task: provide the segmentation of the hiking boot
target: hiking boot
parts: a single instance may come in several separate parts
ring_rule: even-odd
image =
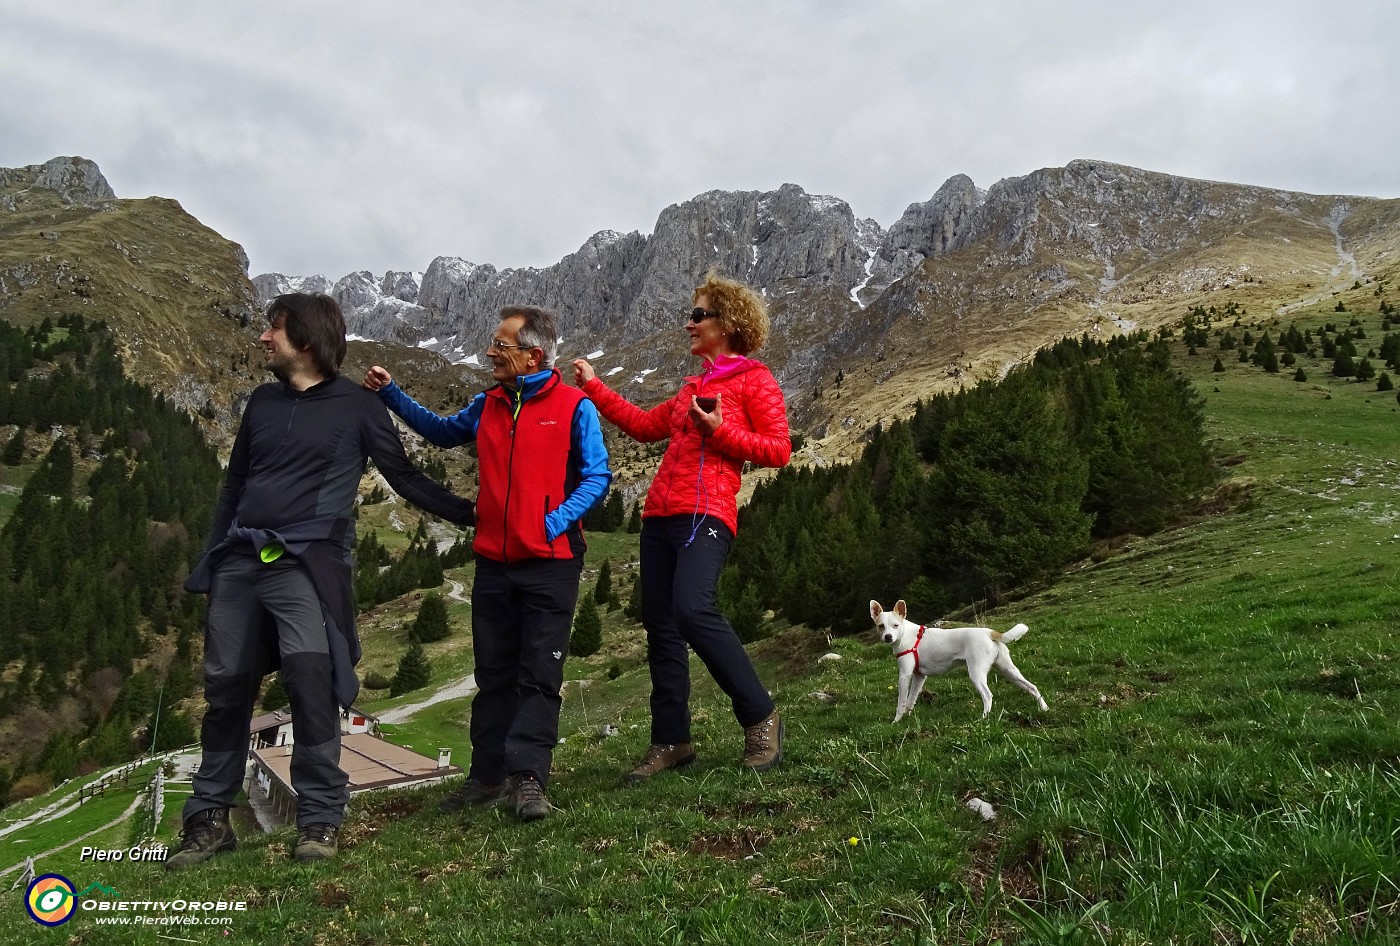
[[[292,855],[297,862],[306,863],[328,859],[334,856],[338,850],[338,827],[330,824],[318,823],[299,828],[296,844]]]
[[[502,783],[491,784],[469,777],[465,782],[442,799],[439,803],[439,810],[445,813],[454,813],[468,806],[483,807],[493,805],[507,798],[509,793],[506,785]]]
[[[512,776],[510,794],[510,799],[517,817],[523,822],[527,822],[542,819],[548,816],[551,810],[551,805],[541,784],[535,777],[528,775]]]
[[[679,744],[652,744],[642,759],[633,770],[623,777],[626,784],[638,784],[667,769],[679,768],[693,764],[695,757],[692,744],[688,742]]]
[[[237,840],[229,820],[229,808],[215,808],[200,812],[190,817],[184,824],[181,835],[182,841],[179,850],[165,861],[166,870],[179,870],[204,862],[216,854],[237,849]]]
[[[742,764],[754,771],[761,772],[769,770],[780,763],[782,758],[783,724],[775,710],[768,718],[754,725],[745,728],[745,746]]]

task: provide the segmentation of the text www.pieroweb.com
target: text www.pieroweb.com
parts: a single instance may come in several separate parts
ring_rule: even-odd
[[[109,915],[94,915],[91,921],[98,925],[137,926],[194,926],[198,925],[217,926],[233,926],[234,920],[230,917],[222,917],[186,915]]]

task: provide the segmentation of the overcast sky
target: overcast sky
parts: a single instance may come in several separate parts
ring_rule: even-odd
[[[507,267],[550,265],[600,230],[651,232],[660,210],[711,189],[773,190],[786,182],[848,201],[857,215],[891,225],[911,202],[927,200],[949,176],[966,172],[979,186],[1083,157],[1181,175],[1319,193],[1400,198],[1400,3],[1384,0],[1151,2],[1031,0],[790,0],[445,2],[108,0],[0,1],[0,167],[17,167],[76,153],[97,162],[119,197],[167,196],[249,252],[252,273],[343,275],[351,271],[421,270],[439,254]]]

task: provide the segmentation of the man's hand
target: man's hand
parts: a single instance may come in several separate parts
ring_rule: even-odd
[[[590,363],[584,359],[575,359],[572,363],[574,370],[574,374],[575,386],[581,387],[589,381],[596,377],[596,373]]]
[[[392,382],[392,376],[385,368],[375,365],[370,368],[362,382],[362,386],[372,391],[378,391]]]

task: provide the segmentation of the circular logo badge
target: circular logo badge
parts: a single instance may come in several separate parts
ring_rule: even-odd
[[[26,909],[33,920],[45,926],[58,926],[68,921],[76,910],[77,904],[74,886],[66,877],[58,874],[46,874],[38,877],[29,885],[26,895]]]

